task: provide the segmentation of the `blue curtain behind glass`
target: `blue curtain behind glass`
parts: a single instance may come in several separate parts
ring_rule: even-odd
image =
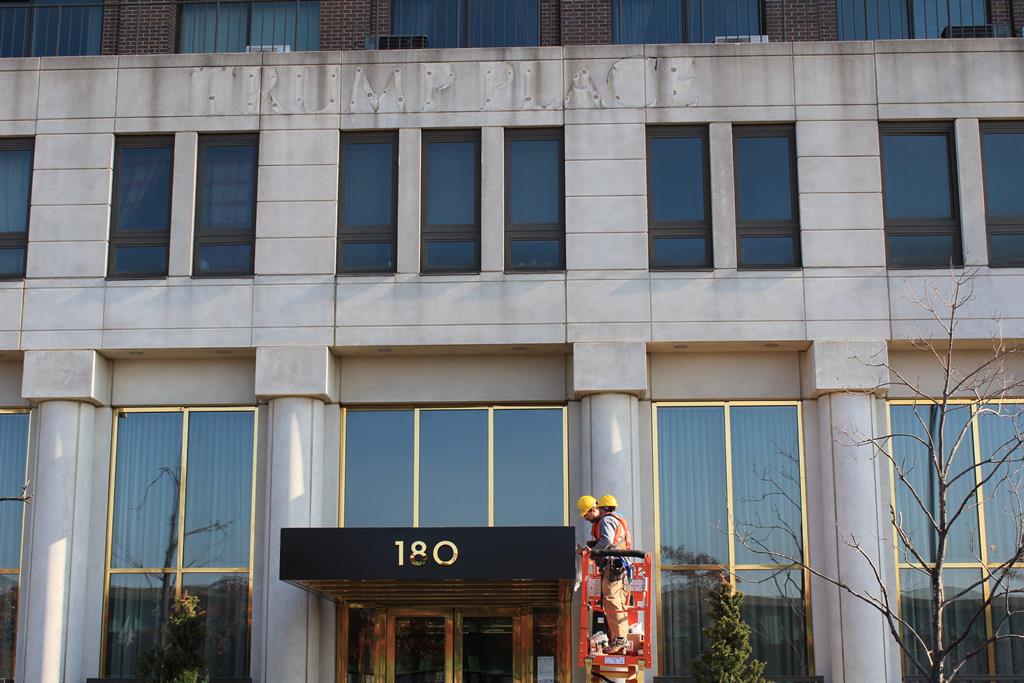
[[[1024,489],[1024,474],[1019,467],[1024,455],[1024,449],[1019,441],[1024,429],[1024,406],[1017,404],[983,406],[978,417],[980,452],[982,465],[981,470],[985,482],[983,490],[985,510],[987,558],[990,563],[1001,563],[1014,556],[1019,544],[1018,525],[1024,515],[1022,507],[1022,493]]]
[[[100,54],[103,11],[102,3],[70,0],[33,0],[33,4],[39,6],[33,10],[33,35],[32,56],[63,56],[96,55]],[[60,7],[45,7],[59,3]]]
[[[461,47],[463,38],[462,28],[465,22],[464,9],[461,0],[394,0],[392,7],[392,24],[394,33],[400,35],[426,35],[429,47],[436,48]]]
[[[28,439],[29,414],[25,413],[0,414],[0,496],[20,496],[26,477],[25,473]],[[0,569],[19,569],[24,505],[16,502],[0,503]]]
[[[468,0],[468,47],[506,47],[539,45],[539,0]]]
[[[837,4],[838,36],[840,40],[904,39],[909,37],[909,21],[906,0],[839,0]]]
[[[33,154],[31,150],[2,150],[0,154],[0,233],[20,233],[26,231],[28,215],[29,189],[31,176]]]
[[[240,2],[236,3],[189,3],[182,6],[179,21],[179,53],[243,52],[247,43],[249,20],[249,3]]]
[[[411,526],[413,521],[413,478],[414,414],[412,410],[360,411],[346,412],[344,465],[345,503],[344,525],[348,527]]]
[[[299,3],[286,1],[274,2],[253,2],[251,12],[251,22],[250,45],[257,45],[267,49],[271,46],[289,46],[290,51],[314,51],[319,49],[319,1],[305,0]]]
[[[613,24],[614,42],[621,44],[646,43],[712,42],[719,36],[744,36],[761,34],[760,0],[617,0],[614,7]]]
[[[766,663],[765,673],[769,675],[807,675],[806,647],[807,643],[805,628],[807,617],[803,595],[803,573],[798,570],[770,571],[741,571],[736,589],[744,593],[744,599],[741,611],[744,620],[751,628],[750,639],[753,657]]]

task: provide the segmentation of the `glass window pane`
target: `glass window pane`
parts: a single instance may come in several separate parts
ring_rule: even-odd
[[[949,136],[943,133],[929,134],[901,134],[887,133],[882,135],[882,145],[885,209],[887,220],[916,219],[951,219],[954,215],[952,202],[949,163]]]
[[[728,520],[726,506],[726,468],[724,411],[723,407],[658,407],[658,465],[660,509],[659,514],[662,564],[691,565],[724,564],[728,562]]]
[[[790,236],[753,236],[741,235],[740,240],[740,265],[747,267],[775,267],[796,266],[794,238]]]
[[[198,273],[207,275],[224,274],[252,274],[252,244],[207,244],[199,246],[199,256]]]
[[[649,138],[648,177],[651,220],[655,222],[696,222],[706,220],[705,202],[704,141],[699,137],[682,137],[674,138],[657,136]]]
[[[477,249],[477,242],[463,241],[431,241],[426,242],[426,267],[430,270],[439,270],[469,272],[478,270]]]
[[[468,24],[468,47],[500,47],[533,46],[539,45],[539,0],[504,0],[497,2],[490,0],[467,0]]]
[[[916,550],[928,561],[935,561],[936,538],[929,522],[911,490],[928,506],[932,515],[938,517],[938,482],[931,464],[934,456],[928,452],[938,448],[938,431],[942,411],[940,407],[928,405],[891,405],[892,451],[896,467],[896,510],[902,516],[904,529]],[[947,504],[955,508],[968,496],[972,497],[974,461],[973,441],[968,424],[971,418],[970,406],[957,405],[946,408],[943,431],[944,460],[951,458],[950,481],[964,473],[948,490]],[[961,562],[977,561],[980,552],[976,506],[971,503],[950,529],[947,542],[946,561]],[[911,561],[901,543],[900,562]],[[901,481],[901,472],[907,482]]]
[[[736,531],[747,539],[745,543],[736,540],[735,554],[736,562],[742,564],[789,563],[785,558],[773,558],[767,551],[779,553],[798,560],[803,554],[802,539],[801,478],[797,406],[743,406],[731,408],[733,502]]]
[[[0,5],[0,57],[24,57],[29,56],[29,51],[31,35],[28,29],[30,18],[31,7],[23,5],[9,6],[5,3]]]
[[[997,589],[990,579],[990,584],[993,588],[992,612],[993,634],[1024,636],[1024,573],[1019,568],[1011,571]],[[1024,671],[1024,639],[1015,638],[996,641],[996,673],[1010,675]]]
[[[511,616],[475,616],[465,615],[463,619],[462,632],[462,683],[514,683],[513,661],[514,648],[513,641],[513,620]]]
[[[25,270],[25,248],[9,248],[7,249],[0,249],[0,278],[19,278],[24,276]]]
[[[168,568],[176,566],[182,426],[182,412],[154,412],[150,413],[121,413],[117,421],[116,462],[111,553],[111,568]]]
[[[561,526],[564,521],[564,484],[563,410],[556,408],[552,409],[494,409],[493,445],[494,451],[494,524],[514,526]]]
[[[756,35],[761,32],[761,3],[757,0],[691,0],[687,5],[687,28],[685,42],[713,42],[716,36],[739,36]],[[679,0],[657,0],[664,3],[679,2]]]
[[[348,648],[347,683],[375,683],[375,644],[377,640],[375,628],[375,617],[374,610],[369,608],[359,608],[348,606]]]
[[[169,229],[173,149],[169,146],[151,147],[132,147],[126,146],[119,149],[116,217],[118,230],[133,231],[165,231]]]
[[[252,230],[255,201],[255,180],[256,144],[205,145],[202,150],[202,167],[200,171],[202,200],[199,220],[197,225],[201,231],[247,231]]]
[[[913,569],[901,569],[899,575],[900,583],[902,616],[926,642],[930,642],[931,591],[928,575]],[[982,605],[983,596],[981,586],[977,585],[962,598],[944,611],[944,629],[947,640],[954,634],[962,634]],[[966,569],[946,569],[942,575],[947,599],[979,581],[981,575],[978,570]],[[953,652],[951,659],[957,661],[980,646],[985,638],[985,618],[977,619],[968,631],[969,635]],[[969,659],[961,672],[968,674],[988,673],[987,656],[984,652],[979,656]],[[918,661],[927,662],[926,656],[909,631],[905,631],[905,638]]]
[[[446,617],[399,616],[394,619],[394,675],[395,683],[440,683],[445,680],[446,657],[445,653],[446,629]]]
[[[249,46],[267,51],[314,51],[319,49],[319,2],[307,0],[272,2],[252,2],[249,41]]]
[[[163,245],[157,246],[115,246],[113,250],[113,262],[112,275],[137,277],[138,276],[150,276],[163,277],[167,272],[168,245]]]
[[[29,419],[28,413],[0,414],[0,496],[20,496],[25,483]],[[23,516],[25,505],[17,502],[0,503],[0,569],[19,569],[20,563]]]
[[[390,242],[347,242],[342,245],[342,271],[387,272],[394,272],[395,268],[394,255],[394,244]]]
[[[563,268],[561,253],[561,240],[548,240],[514,239],[510,241],[509,270],[554,270]]]
[[[129,677],[135,674],[138,655],[150,650],[157,644],[163,642],[165,625],[171,612],[175,595],[175,574],[171,573],[156,574],[110,574],[106,630],[106,675],[116,677]]]
[[[1019,266],[1024,265],[1024,234],[989,233],[990,245],[990,264],[994,266]]]
[[[794,220],[790,137],[747,137],[737,134],[735,138],[737,167],[736,172],[738,221],[767,221],[786,222]]]
[[[254,417],[253,411],[222,412],[192,411],[189,416],[183,567],[214,567],[237,568],[248,567],[250,552]]]
[[[220,3],[222,2],[196,3],[182,3],[179,19],[179,39],[178,52],[183,53],[203,53],[244,52],[248,33],[250,3],[244,2]]]
[[[344,524],[348,527],[413,526],[413,450],[414,415],[412,410],[377,411],[346,411],[344,466],[345,507]]]
[[[653,239],[652,260],[652,267],[669,268],[693,268],[712,267],[707,258],[707,239],[703,237],[657,237]]]
[[[1024,159],[1024,131],[1020,132],[988,132],[983,134],[984,179],[987,202],[987,216],[991,218],[1024,216],[1024,174],[1020,173],[1021,160]]]
[[[13,678],[14,674],[17,615],[20,577],[16,574],[0,574],[0,678]]]
[[[1014,557],[1020,542],[1018,528],[1024,515],[1020,493],[1024,484],[1024,473],[1020,466],[1024,453],[1021,441],[1024,436],[1024,404],[995,404],[981,407],[978,416],[979,442],[985,513],[987,558],[990,563],[1001,563]]]
[[[511,139],[508,146],[508,185],[509,223],[513,225],[526,224],[560,224],[562,202],[560,177],[562,164],[560,141],[555,139],[541,140]]]
[[[183,577],[182,590],[199,598],[199,609],[205,613],[204,623],[206,630],[205,655],[210,678],[240,678],[248,675],[249,655],[249,574],[233,573],[218,574],[210,573],[184,573]]]
[[[682,0],[616,0],[614,5],[613,24],[614,43],[622,44],[661,43],[673,43],[682,42]]]
[[[985,0],[957,0],[953,2],[939,2],[935,0],[912,0],[913,20],[913,38],[975,37],[970,31],[965,35],[955,29],[962,27],[982,26],[989,22]]]
[[[345,226],[393,226],[394,219],[395,144],[389,142],[345,142],[344,147],[342,213],[343,231]]]
[[[419,521],[421,526],[486,526],[488,522],[488,412],[484,410],[425,410],[420,412],[420,497],[420,510]]]
[[[741,612],[744,619],[750,627],[750,638],[753,658],[766,662],[766,675],[807,675],[806,632],[807,617],[803,594],[803,576],[799,570],[783,571],[742,571],[736,589],[744,594]]]
[[[29,150],[0,150],[0,235],[12,233],[23,233],[27,231],[29,199],[29,191],[32,172],[33,152]]]
[[[103,13],[103,6],[89,0],[33,0],[33,45],[32,56],[65,56],[96,55],[100,54]],[[45,7],[59,3],[62,7]]]
[[[909,37],[909,24],[906,0],[841,0],[837,5],[839,40],[871,40],[904,39]]]
[[[478,144],[473,141],[429,141],[426,146],[426,188],[427,194],[426,223],[432,225],[452,225],[475,226],[477,222],[478,206]]]
[[[700,654],[704,646],[703,631],[711,622],[709,611],[708,596],[720,583],[720,571],[661,571],[661,617],[664,621],[663,631],[665,635],[660,652],[666,674],[670,676],[684,676],[692,674],[692,663]]]
[[[950,234],[929,234],[913,235],[889,234],[886,239],[889,265],[895,267],[948,267],[951,263],[955,265],[959,263],[960,259],[956,249],[955,236]]]
[[[460,0],[392,0],[392,24],[394,33],[398,35],[421,35],[427,37],[427,47],[435,48],[462,47],[462,18]]]

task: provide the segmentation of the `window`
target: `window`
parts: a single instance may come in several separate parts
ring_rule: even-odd
[[[710,203],[709,159],[706,127],[649,127],[647,131],[649,264],[652,270],[700,269],[713,267]]]
[[[541,271],[564,270],[565,250],[563,133],[560,129],[505,129],[505,268],[510,271]]]
[[[0,5],[0,57],[27,57],[100,55],[104,3],[93,0],[31,0],[11,6]]]
[[[424,273],[454,273],[477,272],[480,266],[480,135],[479,130],[467,131],[423,131],[422,171],[423,175],[421,269]]]
[[[916,39],[1009,36],[1008,26],[990,26],[985,0],[958,0],[952,3],[941,0],[915,0],[911,3],[906,0],[839,0],[837,4],[838,33],[840,40]]]
[[[131,677],[135,672],[138,655],[160,641],[173,600],[186,591],[198,597],[206,616],[206,656],[211,678],[240,678],[248,675],[251,590],[253,483],[255,463],[255,408],[232,409],[122,409],[116,412],[109,514],[107,580],[103,638],[103,669],[109,677]]]
[[[22,533],[25,505],[17,502],[0,503],[0,678],[14,678],[15,651],[22,545]],[[0,410],[0,496],[20,496],[25,483],[29,425],[29,414],[27,410]]]
[[[396,133],[347,133],[342,135],[341,148],[341,161],[338,271],[344,273],[395,273],[396,267],[398,142]]]
[[[884,206],[888,265],[892,268],[939,268],[962,265],[959,212],[955,171],[952,126],[948,124],[916,125],[880,124]]]
[[[182,4],[179,22],[178,53],[199,53],[269,51],[275,52],[314,51],[319,49],[319,0],[271,1],[260,0],[255,2],[229,0],[225,2],[189,2]]]
[[[740,268],[795,268],[800,266],[800,227],[798,209],[794,126],[737,126],[733,127],[734,141],[735,181],[738,264]]]
[[[128,278],[164,277],[167,273],[173,168],[173,136],[161,137],[119,137],[116,144],[114,164],[114,192],[111,216],[110,249],[108,271],[109,277]]]
[[[30,195],[33,161],[33,141],[29,139],[0,139],[0,279],[20,279],[24,277],[25,271],[30,203]]]
[[[1024,123],[983,123],[982,128],[982,151],[989,247],[989,262],[991,266],[1024,266],[1024,176],[1020,172],[1021,161],[1024,157]]]
[[[345,410],[342,453],[342,525],[350,527],[491,526],[568,525],[566,418],[565,407],[473,408],[373,409]]]
[[[510,47],[539,45],[540,25],[539,0],[392,0],[392,33],[405,36],[426,36],[427,47],[436,48],[469,47]]]
[[[959,658],[976,649],[995,633],[1024,635],[1024,625],[1019,614],[1022,586],[1019,564],[1004,574],[1000,565],[1013,559],[1018,546],[1021,517],[1021,487],[1020,454],[1024,404],[1017,400],[986,403],[953,402],[943,411],[941,405],[908,401],[893,401],[888,404],[892,438],[891,469],[896,509],[904,531],[921,560],[901,541],[896,552],[903,618],[927,641],[932,603],[928,578],[921,570],[933,566],[937,559],[937,536],[927,517],[938,518],[938,481],[931,463],[939,447],[940,420],[943,439],[943,458],[949,468],[948,508],[954,510],[967,500],[963,514],[950,526],[944,559],[943,582],[947,596],[962,594],[945,612],[945,621],[951,633],[962,633],[982,608],[985,596],[993,595],[992,603],[970,629],[968,636],[957,648]],[[966,674],[1013,674],[1020,671],[1024,653],[1016,641],[1000,641],[985,653],[967,660]]]
[[[714,42],[716,37],[730,37],[760,35],[765,33],[761,25],[761,0],[615,0],[613,8],[613,24],[614,42],[620,44],[657,43],[687,43]]]
[[[197,201],[193,275],[218,277],[253,275],[257,170],[257,135],[226,135],[222,136],[202,136],[199,140]]]
[[[661,550],[659,566],[661,638],[658,647],[663,676],[690,676],[690,664],[703,648],[702,626],[708,622],[706,596],[719,582],[720,569],[726,568],[738,578],[738,588],[746,593],[743,614],[750,627],[753,657],[767,662],[769,676],[808,675],[808,574],[785,558],[807,561],[801,410],[798,402],[727,403],[663,403],[654,405],[655,483],[658,493],[655,546]]]

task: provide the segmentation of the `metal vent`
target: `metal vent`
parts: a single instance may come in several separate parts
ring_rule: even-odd
[[[977,38],[1010,37],[1009,26],[1002,24],[982,24],[980,25],[964,25],[948,26],[941,32],[940,37],[957,39],[962,38]]]
[[[246,53],[267,52],[273,52],[278,53],[291,52],[291,44],[285,44],[271,45],[247,45],[245,49]]]
[[[717,43],[769,43],[768,35],[730,35],[716,36],[714,42]]]
[[[387,34],[385,35],[370,35],[365,38],[366,49],[375,50],[418,49],[423,49],[428,47],[428,40],[426,35],[399,35]]]

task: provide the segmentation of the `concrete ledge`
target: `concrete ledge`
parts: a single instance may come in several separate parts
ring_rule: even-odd
[[[885,393],[889,381],[887,344],[884,340],[839,340],[835,341],[815,341],[806,354],[805,376],[806,388],[811,396],[848,391],[855,392]]]
[[[39,402],[49,400],[75,400],[100,405],[109,404],[111,389],[111,364],[96,352],[91,350],[40,350],[25,352],[23,361],[22,396],[30,401]]]
[[[255,380],[255,392],[260,398],[299,397],[318,398],[327,402],[337,401],[335,360],[327,347],[261,347],[257,349]]]
[[[644,397],[648,393],[646,344],[642,342],[578,342],[573,345],[573,393],[576,398],[597,393],[621,393]]]

